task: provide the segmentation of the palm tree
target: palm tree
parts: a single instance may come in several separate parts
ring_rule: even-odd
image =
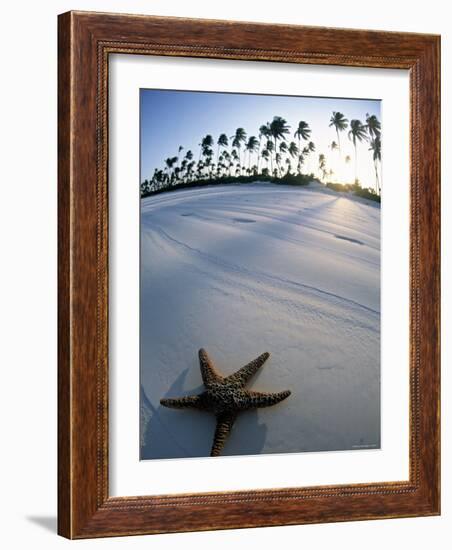
[[[262,158],[266,161],[267,166],[266,167],[267,172],[268,170],[268,163],[270,155],[268,149],[264,149],[261,153]]]
[[[187,165],[187,160],[184,158],[181,163],[180,171],[182,174],[182,181],[184,181]]]
[[[230,175],[230,168],[231,156],[227,150],[225,150],[224,152],[223,150],[223,155],[225,162],[225,168],[228,168],[228,175]]]
[[[213,137],[209,134],[205,136],[205,137],[203,140],[202,145],[204,148],[208,147],[212,147],[214,143]]]
[[[154,188],[156,187],[156,176],[157,170],[155,167],[154,172],[152,177],[149,181],[145,180],[145,185],[147,181],[147,184],[146,191],[149,192]]]
[[[267,142],[266,147],[266,149],[270,155],[271,169],[272,174],[273,172],[273,157],[272,153],[274,150],[274,145],[273,140],[272,142],[270,138]]]
[[[279,152],[281,156],[282,159],[284,156],[288,151],[288,147],[286,142],[282,141],[279,145]]]
[[[371,141],[369,150],[373,151],[373,157],[374,165],[376,180],[376,190],[379,195],[381,193],[380,180],[378,172],[378,162],[381,161],[381,139],[380,135],[374,137]]]
[[[165,175],[163,171],[161,169],[156,171],[155,176],[156,188],[160,189],[163,187],[164,179]]]
[[[231,160],[229,168],[232,168],[234,164],[238,162],[239,158],[237,151],[237,149],[233,148],[231,151]],[[229,171],[229,175],[231,175],[230,170]]]
[[[172,159],[171,157],[167,157],[164,162],[165,166],[164,171],[165,169],[166,174],[168,174],[172,167]]]
[[[211,161],[211,157],[207,157],[204,164],[207,170],[207,172],[206,176],[209,178],[210,178],[211,166],[212,165]]]
[[[291,168],[291,162],[289,158],[286,158],[285,162],[287,166],[287,174],[290,174]]]
[[[279,116],[275,116],[269,126],[270,134],[274,139],[274,146],[275,154],[277,154],[277,140],[279,139],[286,140],[286,134],[288,134],[290,130],[290,127],[285,119]]]
[[[191,161],[187,166],[187,180],[190,181],[191,181],[191,178],[195,164],[195,161]]]
[[[370,138],[380,137],[381,131],[381,124],[377,117],[374,115],[369,115],[367,112],[366,117],[366,127],[369,134]]]
[[[344,115],[340,112],[333,111],[333,114],[330,120],[329,128],[330,127],[334,126],[336,131],[340,156],[341,154],[340,135],[339,133],[345,130],[348,126],[348,119],[346,119]]]
[[[200,144],[200,150],[198,162],[200,161],[201,157],[201,155],[205,155],[204,154],[205,149],[213,146],[213,137],[209,134],[202,139],[202,140]]]
[[[277,166],[278,172],[278,177],[280,177],[280,166],[282,158],[280,153],[276,153],[275,157],[275,161]]]
[[[303,154],[307,156],[310,156],[311,153],[315,152],[316,148],[314,142],[310,141],[309,141],[307,145],[303,150]],[[309,162],[309,168],[311,168],[311,162]],[[311,171],[312,173],[312,168]]]
[[[311,134],[311,130],[308,123],[304,121],[299,121],[297,130],[295,131],[294,136],[294,137],[298,138],[298,146],[300,150],[301,148],[301,139],[305,140],[304,141],[308,140]]]
[[[178,150],[178,166],[179,168],[179,163],[180,155],[181,151],[185,148],[181,145],[179,145]]]
[[[268,138],[270,134],[269,132],[270,132],[268,124],[264,124],[266,125],[261,125],[259,129],[259,153],[261,150],[261,141],[263,137]],[[258,155],[258,172],[259,170],[260,155]]]
[[[169,184],[171,185],[172,175],[174,174],[170,173],[170,172],[175,164],[178,162],[178,158],[176,155],[175,157],[171,157],[166,159],[165,162],[165,168],[167,171],[167,175]]]
[[[323,154],[319,154],[318,161],[319,171],[322,172],[323,176],[324,179],[325,175],[325,155]]]
[[[299,174],[301,174],[301,169],[304,162],[305,158],[303,153],[304,153],[305,149],[304,148],[303,152],[298,155],[298,159],[297,168]]]
[[[230,138],[233,139],[232,146],[237,148],[238,150],[239,160],[239,164],[241,164],[240,154],[241,152],[241,143],[246,141],[246,133],[244,129],[240,127],[236,129],[235,134]]]
[[[191,150],[187,150],[185,154],[183,164],[185,161],[185,174],[187,178],[188,176],[187,171],[189,164],[188,160],[189,161],[191,161],[193,158],[193,154]]]
[[[145,196],[149,190],[149,181],[146,179],[141,183],[140,188],[140,193],[141,197]]]
[[[251,153],[256,152],[254,151],[258,150],[259,143],[258,139],[254,136],[250,136],[245,146],[249,156],[249,162],[248,169],[250,169],[251,157]]]
[[[211,147],[206,147],[203,151],[203,155],[205,158],[204,164],[208,169],[208,173],[209,177],[211,177],[212,167],[212,158],[214,154],[213,149],[209,148]]]
[[[292,142],[290,142],[288,149],[289,154],[291,158],[296,158],[299,153],[299,149],[297,145],[293,140]],[[290,159],[288,159],[289,161],[290,164]],[[299,162],[298,165],[299,167]]]
[[[202,174],[204,166],[203,162],[200,159],[197,164],[197,169],[196,171],[197,179],[202,179],[203,174]]]
[[[295,157],[299,153],[299,149],[296,143],[292,141],[289,145],[288,150],[289,153],[292,158]]]
[[[218,162],[220,147],[222,147],[224,148],[228,146],[228,138],[226,134],[222,133],[219,137],[217,143],[217,165],[218,163]]]
[[[366,139],[367,139],[366,126],[362,124],[361,120],[355,119],[350,120],[350,130],[348,133],[349,138],[353,143],[355,151],[355,183],[359,182],[358,181],[357,176],[357,141],[361,142]]]

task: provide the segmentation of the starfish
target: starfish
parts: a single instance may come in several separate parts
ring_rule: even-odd
[[[216,428],[210,455],[217,456],[221,453],[227,438],[239,413],[246,410],[272,406],[287,398],[292,393],[288,390],[275,393],[263,393],[245,389],[245,385],[265,362],[270,354],[265,352],[230,376],[224,377],[219,373],[205,350],[200,348],[199,353],[200,368],[205,391],[198,395],[161,399],[160,402],[163,406],[177,409],[192,408],[207,411],[216,415]]]

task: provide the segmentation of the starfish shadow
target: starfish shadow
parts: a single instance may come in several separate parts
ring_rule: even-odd
[[[260,419],[258,410],[252,410],[242,413],[237,419],[227,442],[226,443],[222,453],[223,456],[246,455],[256,455],[261,453],[265,443],[268,429],[266,424]]]
[[[188,410],[180,411],[168,409],[159,404],[155,407],[149,400],[141,386],[140,393],[141,416],[140,421],[141,425],[140,460],[197,457],[209,457],[216,421],[213,415],[197,410]],[[260,454],[266,441],[267,426],[263,423],[259,423],[259,414],[257,410],[250,410],[239,416],[222,453],[224,456]],[[179,376],[168,390],[164,397],[198,394],[204,388],[200,380],[200,386],[185,390],[185,380],[190,369],[186,369]]]
[[[196,410],[184,411],[183,415],[178,411],[171,410],[159,404],[155,406],[149,401],[141,386],[140,390],[141,408],[141,451],[140,456],[141,460],[152,459],[181,458],[201,456],[209,456],[211,441],[207,435],[213,433],[215,426],[215,420],[212,416]],[[174,395],[188,395],[202,390],[202,382],[199,386],[186,391],[185,386],[185,381],[190,368],[181,373],[168,390],[164,397],[170,397]]]

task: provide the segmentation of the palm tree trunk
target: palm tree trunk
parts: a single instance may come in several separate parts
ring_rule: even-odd
[[[274,147],[275,163],[276,163],[277,146],[277,139],[275,135],[274,142]],[[272,166],[272,173],[273,171],[273,164]]]
[[[299,135],[298,137],[298,142],[299,148],[298,155],[302,154],[301,153],[301,140]],[[298,174],[301,175],[301,167],[299,159],[298,158],[298,163],[297,168]]]
[[[259,145],[257,155],[257,174],[259,174],[260,162],[261,143],[261,137],[260,135],[259,141]]]
[[[355,185],[357,182],[357,146],[355,141],[354,145],[355,151]]]
[[[380,194],[380,183],[378,173],[377,161],[375,160],[374,159],[374,164],[376,180],[376,191],[379,196]]]

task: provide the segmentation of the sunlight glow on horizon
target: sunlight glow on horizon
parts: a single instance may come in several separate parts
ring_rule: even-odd
[[[366,114],[375,115],[381,122],[381,104],[380,100],[263,95],[231,93],[154,90],[140,90],[141,144],[141,181],[151,178],[155,168],[163,169],[165,158],[179,156],[181,160],[189,148],[193,153],[193,160],[198,161],[201,138],[210,133],[214,140],[214,163],[217,158],[217,138],[222,133],[232,137],[237,127],[244,127],[248,138],[253,135],[259,139],[259,127],[272,120],[274,116],[281,116],[286,119],[290,127],[290,133],[286,135],[287,143],[294,141],[299,144],[294,134],[300,120],[306,121],[312,131],[309,141],[301,141],[301,149],[310,141],[315,142],[316,150],[308,156],[302,168],[302,172],[319,176],[318,163],[319,154],[324,154],[326,159],[326,169],[334,171],[331,176],[327,176],[326,181],[345,183],[353,183],[355,175],[355,152],[352,141],[348,137],[349,127],[339,135],[341,150],[331,150],[331,142],[338,142],[335,127],[328,127],[333,111],[340,111],[348,120],[359,119],[365,125]],[[357,143],[357,176],[362,187],[375,188],[375,171],[369,141]],[[251,157],[251,166],[257,163],[257,156],[255,152]],[[292,173],[296,173],[296,161],[291,161]],[[243,163],[243,144],[240,156]],[[183,147],[182,153],[178,153],[179,146]],[[248,152],[245,164],[248,168]],[[261,168],[267,164],[261,160]],[[344,162],[349,155],[350,163]],[[283,160],[284,171],[286,166]],[[231,147],[229,139],[229,152]]]

